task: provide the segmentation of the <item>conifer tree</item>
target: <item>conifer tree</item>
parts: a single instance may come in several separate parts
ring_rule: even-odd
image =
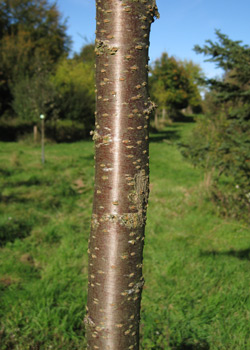
[[[96,53],[96,120],[94,133],[96,166],[94,199],[89,250],[89,283],[86,322],[88,349],[113,350],[139,350],[139,329],[141,293],[144,282],[142,274],[142,257],[149,187],[149,175],[148,134],[149,118],[154,106],[148,97],[148,53],[150,26],[158,12],[154,0],[96,0],[97,24],[95,49]]]

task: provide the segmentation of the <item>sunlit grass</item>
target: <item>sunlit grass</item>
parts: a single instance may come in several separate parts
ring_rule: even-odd
[[[23,143],[0,143],[0,167],[0,348],[4,350],[49,349],[86,349],[83,321],[87,294],[87,242],[89,233],[93,188],[93,144],[87,141],[73,144],[46,145],[46,164],[42,166],[40,160],[40,147]],[[151,157],[151,190],[146,233],[144,272],[146,282],[142,300],[141,349],[192,350],[249,350],[250,318],[249,280],[250,276],[249,228],[242,222],[216,217],[213,205],[206,198],[206,185],[203,172],[193,167],[182,158],[177,146],[190,131],[193,124],[173,124],[159,134],[151,135],[150,153]]]

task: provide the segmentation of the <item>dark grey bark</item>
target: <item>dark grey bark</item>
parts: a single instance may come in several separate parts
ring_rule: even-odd
[[[148,133],[149,119],[153,106],[148,94],[148,53],[150,26],[158,12],[154,0],[97,0],[96,61],[96,128],[94,132],[96,167],[94,200],[89,250],[89,283],[86,322],[88,349],[113,350],[139,350],[139,329],[141,293],[144,282],[142,274],[142,257],[149,187]]]

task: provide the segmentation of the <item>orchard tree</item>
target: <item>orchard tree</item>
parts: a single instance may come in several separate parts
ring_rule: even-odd
[[[58,94],[56,91],[55,87],[51,81],[50,76],[46,70],[37,70],[37,74],[30,78],[28,77],[16,82],[13,87],[12,92],[13,96],[13,100],[12,107],[18,116],[20,120],[24,121],[24,120],[32,122],[36,124],[38,120],[39,114],[45,114],[47,119],[56,119],[59,112],[57,106]]]
[[[195,63],[191,60],[182,60],[184,61],[179,61],[180,64],[184,69],[188,77],[189,85],[189,95],[188,104],[195,113],[197,110],[198,114],[201,110],[202,99],[201,98],[201,92],[205,93],[205,85],[204,83],[205,75],[201,68],[199,64]]]
[[[139,350],[139,330],[141,294],[144,282],[142,274],[142,257],[149,187],[148,132],[149,118],[154,106],[148,96],[148,54],[150,25],[158,14],[155,0],[96,0],[97,16],[96,45],[96,119],[94,135],[96,164],[94,202],[89,247],[89,286],[86,319],[88,349],[113,350]]]
[[[160,109],[164,110],[166,109],[169,113],[177,111],[187,107],[195,107],[199,106],[201,102],[201,98],[199,90],[199,79],[202,75],[200,67],[191,61],[180,61],[173,57],[169,57],[167,53],[163,53],[160,58],[156,60],[150,69],[150,92],[153,99]]]
[[[55,74],[52,79],[59,96],[60,114],[59,112],[60,119],[69,119],[81,122],[83,121],[86,126],[91,127],[88,130],[88,134],[94,125],[95,97],[94,66],[94,62],[82,61],[75,58],[73,59],[63,59],[58,65]]]

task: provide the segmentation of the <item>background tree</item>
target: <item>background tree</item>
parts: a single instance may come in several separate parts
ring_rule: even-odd
[[[75,53],[73,59],[65,57],[58,63],[55,71],[50,80],[52,81],[58,97],[57,100],[57,106],[59,107],[58,116],[59,119],[54,124],[56,131],[52,137],[57,140],[66,141],[64,140],[71,141],[82,139],[89,136],[94,127],[95,117],[94,119],[95,105],[95,70],[94,66],[95,62],[95,57],[94,44],[86,44],[81,50],[79,54]]]
[[[81,50],[79,54],[77,53],[74,54],[74,59],[81,61],[85,63],[91,63],[94,67],[95,59],[95,44],[93,43],[89,43],[85,45],[84,45]]]
[[[173,57],[169,57],[167,53],[163,53],[160,59],[155,61],[150,70],[150,91],[153,99],[161,110],[167,109],[169,115],[174,115],[178,111],[189,106],[192,107],[198,107],[201,103],[201,99],[198,82],[201,75],[202,75],[200,67],[191,62],[183,61],[185,62],[178,61]]]
[[[3,0],[0,4],[0,96],[1,94],[0,103],[1,107],[0,114],[1,116],[5,110],[9,109],[13,98],[13,94],[12,90],[14,85],[23,79],[32,78],[37,72],[41,68],[38,63],[42,61],[44,67],[46,64],[46,69],[51,71],[60,57],[69,51],[70,40],[66,33],[66,25],[61,21],[61,17],[56,5],[51,3],[47,0]]]
[[[155,0],[131,1],[97,0],[96,71],[96,90],[97,100],[95,140],[96,162],[95,189],[91,232],[89,247],[89,282],[87,312],[86,320],[88,344],[89,349],[116,350],[139,349],[139,329],[141,293],[144,281],[142,275],[142,255],[149,185],[148,148],[148,122],[153,106],[149,99],[147,86],[148,52],[150,26],[157,11]]]
[[[214,197],[220,200],[226,211],[234,215],[243,215],[249,210],[250,202],[250,196],[249,192],[250,184],[249,180],[250,166],[250,146],[249,148],[250,133],[250,48],[239,41],[233,41],[219,31],[215,31],[219,42],[208,41],[204,47],[196,46],[195,49],[197,53],[202,53],[209,57],[208,61],[213,62],[225,72],[222,79],[207,79],[206,82],[211,91],[207,96],[207,113],[205,118],[199,119],[186,153],[192,160],[195,164],[199,164],[205,167],[208,171],[215,170],[215,176],[214,180],[217,187],[214,189]],[[217,188],[223,175],[224,177],[224,187]],[[225,175],[227,185],[225,187]]]
[[[193,60],[185,60],[183,61],[179,61],[179,63],[184,69],[188,77],[189,85],[189,93],[188,104],[191,109],[193,113],[198,113],[202,112],[202,105],[201,92],[205,92],[204,87],[204,81],[205,75],[200,66],[192,61]]]
[[[14,111],[18,116],[20,120],[25,121],[36,123],[38,122],[40,114],[46,114],[46,121],[52,119],[57,119],[59,112],[59,98],[58,93],[55,86],[52,81],[51,75],[46,68],[38,68],[36,73],[31,77],[27,76],[18,81],[14,84],[12,86],[13,101],[12,104]],[[42,63],[38,66],[42,67]]]
[[[94,80],[94,64],[80,61],[73,59],[63,59],[57,67],[55,74],[52,79],[55,86],[60,95],[60,106],[61,104],[60,118],[64,119],[83,120],[93,125],[93,120],[95,103]]]

